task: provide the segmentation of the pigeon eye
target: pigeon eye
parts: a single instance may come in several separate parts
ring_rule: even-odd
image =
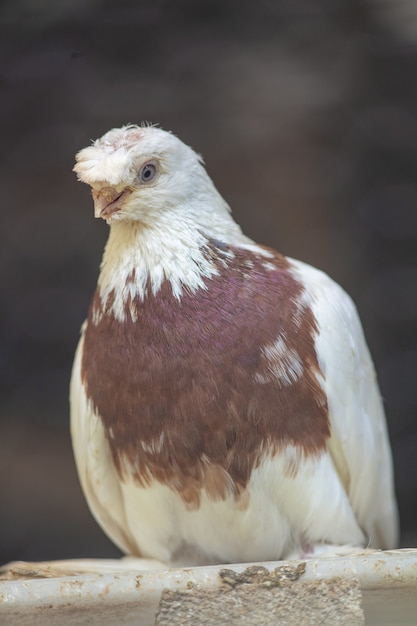
[[[148,162],[143,165],[139,172],[139,177],[140,181],[146,183],[152,181],[155,177],[157,172],[157,168],[155,163],[151,162]]]

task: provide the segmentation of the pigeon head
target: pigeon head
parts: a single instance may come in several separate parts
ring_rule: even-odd
[[[201,157],[173,134],[156,127],[129,125],[111,130],[87,147],[78,152],[74,169],[79,180],[91,186],[96,216],[105,219],[110,226],[109,240],[104,254],[99,282],[103,301],[114,297],[120,317],[126,294],[125,284],[135,273],[134,290],[142,297],[149,279],[153,293],[157,293],[166,278],[171,282],[173,292],[178,298],[184,287],[193,290],[204,286],[204,280],[218,271],[206,249],[209,241],[216,240],[232,244],[251,244],[231,215],[229,206],[218,192],[203,166]]]
[[[95,216],[103,218],[110,224],[121,221],[140,222],[146,225],[153,225],[170,211],[186,214],[196,223],[202,225],[206,221],[213,218],[213,213],[228,214],[229,208],[215,188],[203,166],[201,157],[188,146],[171,133],[152,126],[144,127],[129,125],[120,128],[112,129],[90,146],[78,152],[74,169],[79,180],[91,186],[95,210]]]

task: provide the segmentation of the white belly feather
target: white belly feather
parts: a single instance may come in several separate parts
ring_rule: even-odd
[[[294,448],[288,447],[286,452],[273,458],[266,456],[258,467],[253,470],[248,486],[249,504],[247,509],[238,506],[233,497],[215,502],[203,495],[198,510],[189,510],[179,495],[167,487],[156,482],[145,489],[132,480],[121,482],[114,466],[110,450],[100,418],[96,415],[85,395],[80,375],[81,340],[74,366],[71,384],[72,412],[71,430],[77,466],[82,486],[90,508],[97,521],[116,544],[125,552],[156,558],[164,562],[182,565],[193,563],[245,562],[282,558],[303,551],[303,547],[320,543],[360,545],[364,542],[364,536],[357,522],[346,493],[329,455],[325,453],[319,458],[305,458],[295,478],[286,476],[289,461],[296,454]]]

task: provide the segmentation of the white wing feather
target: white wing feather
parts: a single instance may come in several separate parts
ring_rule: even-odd
[[[83,336],[81,336],[77,349],[74,361],[70,386],[71,434],[76,464],[80,481],[90,509],[93,515],[99,524],[118,547],[125,552],[132,555],[138,555],[137,548],[125,531],[127,525],[120,483],[100,418],[96,415],[92,406],[86,396],[81,377],[81,363],[83,344]]]
[[[308,291],[312,296],[312,306],[319,328],[316,346],[319,362],[324,378],[323,382],[328,400],[332,434],[328,449],[336,469],[344,486],[359,524],[367,536],[371,546],[384,549],[395,548],[398,538],[398,518],[394,492],[392,462],[384,412],[375,373],[356,308],[351,299],[341,287],[322,272],[299,261],[291,260]]]

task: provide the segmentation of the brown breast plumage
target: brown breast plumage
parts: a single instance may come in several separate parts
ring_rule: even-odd
[[[82,366],[82,377],[86,392],[103,422],[116,466],[121,478],[128,470],[142,486],[154,478],[176,490],[190,507],[197,507],[203,486],[211,499],[224,499],[231,489],[239,499],[263,452],[275,454],[286,444],[296,445],[304,456],[323,451],[330,433],[326,397],[318,379],[320,371],[314,344],[317,327],[312,311],[303,298],[304,288],[291,271],[290,262],[272,250],[270,258],[243,248],[227,247],[212,241],[207,251],[216,264],[219,273],[206,281],[206,288],[174,298],[168,280],[155,295],[150,290],[143,300],[126,298],[125,321],[116,320],[111,309],[111,297],[103,305],[98,290],[94,295],[85,332]],[[296,472],[297,468],[291,465],[287,472]]]

